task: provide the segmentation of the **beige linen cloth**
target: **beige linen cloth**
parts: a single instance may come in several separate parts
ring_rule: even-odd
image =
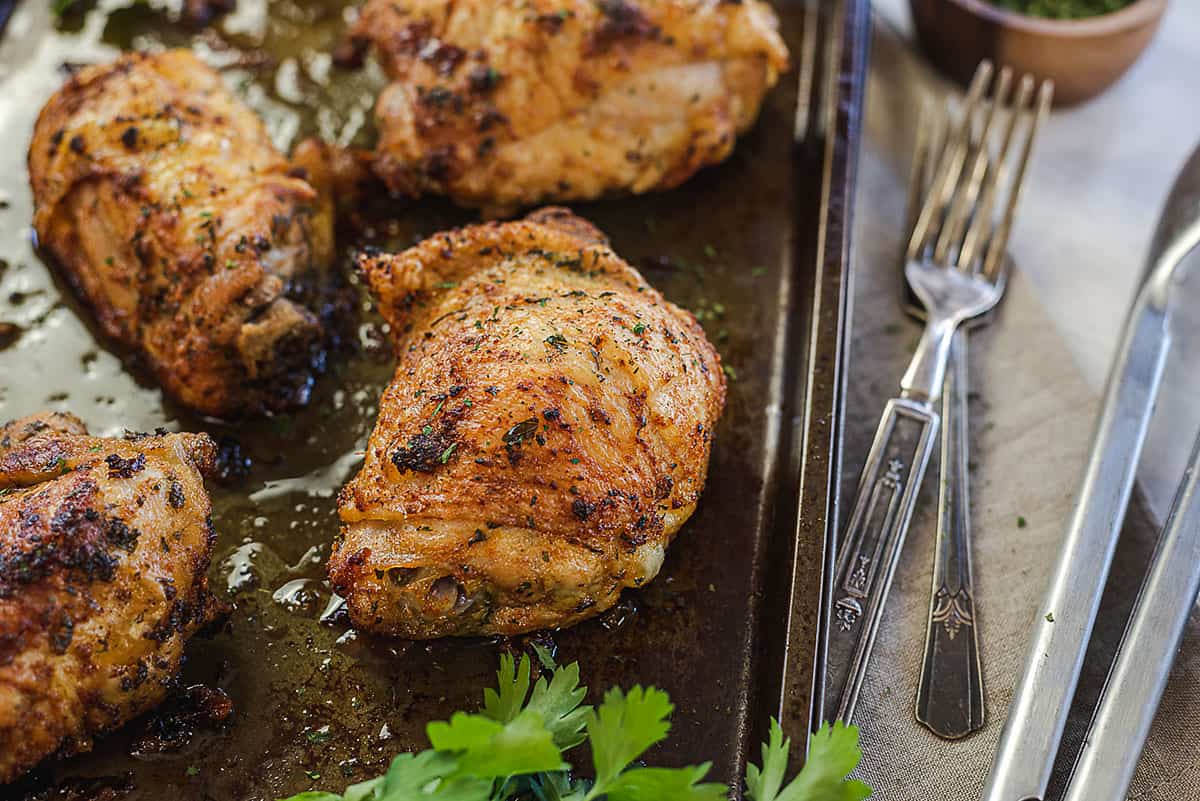
[[[973,478],[972,482],[976,588],[988,718],[984,730],[959,742],[941,741],[916,722],[913,712],[930,590],[936,500],[929,491],[922,500],[899,567],[857,714],[865,757],[857,775],[870,784],[881,801],[969,801],[980,798],[1016,682],[1025,663],[1031,621],[1050,612],[1062,620],[1073,610],[1040,608],[1079,483],[1097,409],[1096,393],[1087,385],[1019,267],[995,322],[971,336]],[[916,127],[918,90],[938,83],[905,43],[884,25],[876,26],[855,221],[856,279],[844,490],[851,493],[883,403],[893,393],[920,330],[901,310],[901,281],[896,262],[905,216],[908,165]],[[1128,798],[1168,801],[1200,800],[1200,708],[1192,703],[1200,690],[1200,625],[1193,619]],[[1139,498],[1131,508],[1062,753],[1075,754],[1158,530]],[[1058,799],[1070,760],[1060,759],[1049,798]],[[1087,287],[1080,287],[1080,302],[1086,303]],[[1052,169],[1054,165],[1039,162],[1034,169]]]

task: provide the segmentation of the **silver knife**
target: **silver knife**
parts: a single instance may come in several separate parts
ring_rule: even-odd
[[[984,801],[1026,801],[1044,799],[1127,507],[1170,346],[1168,314],[1176,274],[1188,254],[1200,244],[1200,148],[1184,166],[1169,197],[1153,242],[1147,267],[1123,331],[1105,395],[1084,478],[1046,599],[1038,610],[1024,672],[1015,692],[984,794]]]

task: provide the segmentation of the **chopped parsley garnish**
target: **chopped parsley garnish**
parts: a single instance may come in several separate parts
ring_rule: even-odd
[[[537,433],[538,427],[538,422],[536,418],[529,418],[514,425],[504,433],[503,440],[506,445],[515,446],[533,437]]]
[[[322,744],[328,742],[331,737],[330,729],[328,725],[324,725],[319,728],[306,733],[306,738],[309,743],[314,744]]]

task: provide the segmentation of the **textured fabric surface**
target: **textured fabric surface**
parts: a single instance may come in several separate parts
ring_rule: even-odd
[[[1040,608],[1078,486],[1098,404],[1019,267],[996,321],[971,337],[973,479],[972,484],[977,607],[988,717],[984,730],[957,743],[939,740],[916,722],[913,713],[929,601],[935,516],[934,483],[928,481],[897,575],[858,711],[865,757],[859,774],[883,801],[973,801],[980,798],[1015,684],[1024,665],[1032,620],[1051,611],[1060,621],[1072,611]],[[883,25],[875,33],[855,231],[857,270],[844,488],[851,493],[883,402],[894,391],[920,330],[900,309],[901,283],[897,262],[905,211],[908,166],[916,128],[919,90],[933,86],[945,90],[895,34]],[[1200,688],[1200,625],[1191,625],[1129,797],[1157,801],[1200,799],[1200,711],[1192,702]],[[1157,532],[1144,505],[1136,501],[1128,518],[1049,798],[1057,799],[1120,636]],[[1079,301],[1086,304],[1090,287],[1079,287]],[[1040,160],[1036,170],[1054,168]]]

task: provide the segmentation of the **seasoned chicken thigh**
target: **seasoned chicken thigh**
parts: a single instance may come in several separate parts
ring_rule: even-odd
[[[215,609],[205,578],[214,538],[202,474],[213,466],[214,446],[208,436],[191,434],[133,435],[120,439],[91,438],[77,418],[60,414],[45,414],[13,421],[0,429],[0,784],[11,781],[49,754],[88,751],[94,736],[114,728],[161,702],[179,667],[185,642]]]
[[[624,587],[639,587],[657,575],[671,538],[692,513],[705,481],[713,428],[723,407],[725,386],[719,359],[694,317],[668,302],[610,249],[594,227],[564,210],[546,209],[518,222],[475,226],[434,236],[402,254],[365,256],[362,265],[395,336],[398,367],[382,401],[361,472],[341,491],[339,512],[344,526],[330,558],[329,577],[347,601],[351,620],[360,628],[414,638],[479,634],[507,634],[572,624],[611,607]]]
[[[733,150],[735,137],[754,122],[764,95],[786,67],[788,57],[772,8],[761,0],[368,0],[350,38],[361,49],[372,43],[391,82],[375,107],[380,137],[376,170],[395,193],[444,193],[462,205],[500,207],[532,204],[551,199],[588,199],[617,190],[637,193],[676,186],[701,168],[724,160]]]
[[[331,208],[274,148],[260,119],[227,91],[219,75],[186,50],[127,55],[112,63],[81,69],[51,98],[39,117],[28,157],[36,208],[34,222],[41,246],[52,254],[108,336],[138,350],[166,390],[192,409],[219,416],[279,410],[305,403],[323,359],[328,276],[332,245]]]

